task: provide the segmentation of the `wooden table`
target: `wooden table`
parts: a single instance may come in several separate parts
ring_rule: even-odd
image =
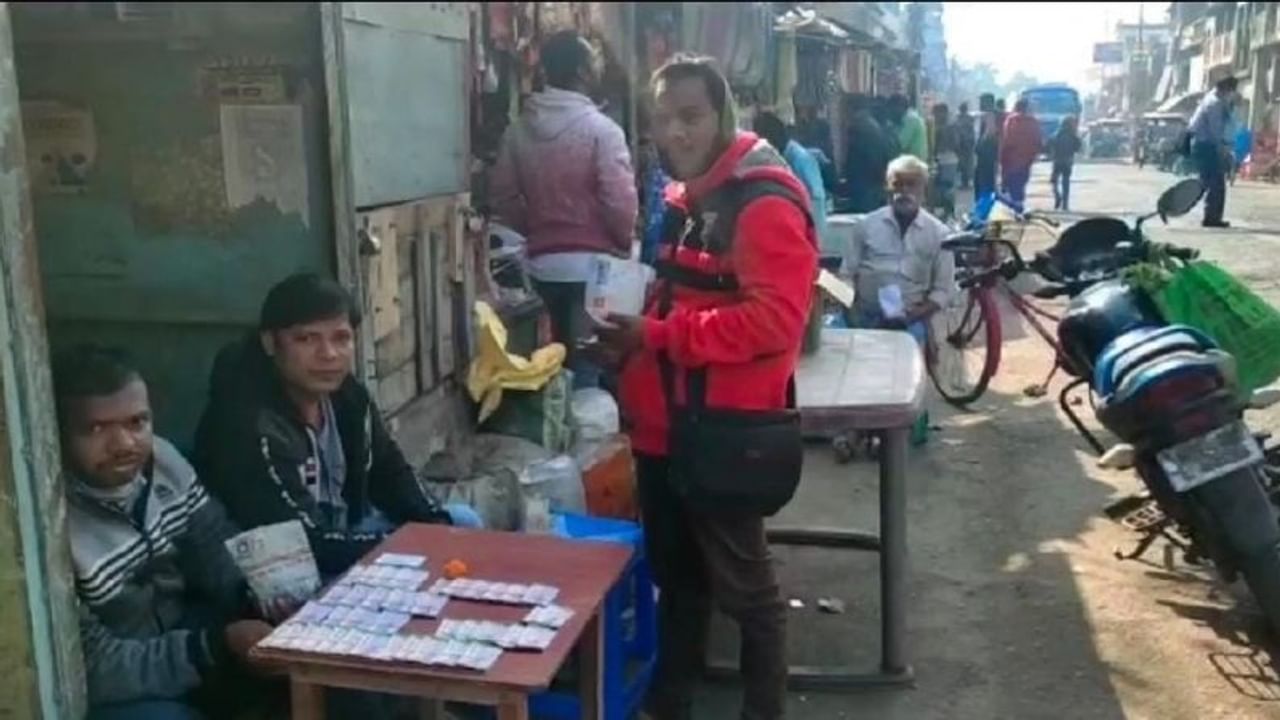
[[[545,653],[506,652],[487,673],[275,649],[255,648],[252,657],[283,668],[291,678],[292,716],[295,720],[320,720],[325,716],[324,687],[336,687],[430,698],[423,703],[423,717],[435,717],[443,700],[496,706],[499,720],[524,720],[528,717],[527,696],[546,689],[575,647],[579,657],[580,688],[584,718],[598,718],[601,706],[602,635],[600,612],[605,595],[619,579],[630,558],[631,549],[617,544],[565,540],[549,536],[493,532],[432,525],[413,524],[402,527],[365,558],[369,563],[384,551],[426,555],[433,581],[446,561],[457,558],[467,562],[471,577],[482,580],[546,584],[561,588],[556,602],[576,612]],[[518,622],[529,609],[451,599],[446,606],[442,618]],[[435,631],[439,620],[414,620],[404,632],[428,634]]]
[[[883,431],[880,458],[880,532],[876,533],[840,528],[769,528],[770,542],[791,545],[847,548],[877,552],[880,556],[881,626],[881,661],[879,669],[870,673],[843,667],[791,667],[788,686],[798,690],[836,690],[902,684],[914,680],[905,648],[906,486],[905,469],[910,431],[923,407],[926,378],[922,354],[914,339],[906,333],[894,331],[825,329],[820,350],[801,359],[797,369],[797,400],[807,437],[831,438],[853,431]],[[712,669],[722,677],[734,671],[721,665]]]

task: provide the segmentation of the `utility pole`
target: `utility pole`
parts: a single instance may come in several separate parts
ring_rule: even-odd
[[[1144,43],[1144,34],[1145,26],[1144,5],[1139,2],[1139,13],[1136,43],[1136,49],[1130,65],[1130,110],[1133,121],[1131,136],[1134,140],[1133,145],[1133,158],[1136,163],[1142,149],[1139,141],[1141,124],[1141,115],[1145,105],[1145,81],[1146,73]]]

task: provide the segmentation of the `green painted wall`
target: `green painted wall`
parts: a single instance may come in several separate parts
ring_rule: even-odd
[[[0,648],[4,648],[0,655],[0,718],[14,720],[37,717],[39,704],[36,692],[35,663],[32,650],[32,642],[21,539],[18,532],[17,502],[4,418],[0,412],[0,506],[5,509],[0,526]],[[0,398],[5,389],[0,386]]]
[[[208,371],[217,348],[252,325],[267,288],[288,274],[302,269],[332,271],[331,201],[318,18],[315,4],[179,4],[176,20],[121,23],[112,18],[75,18],[50,12],[15,11],[19,87],[23,101],[56,101],[92,112],[96,133],[96,158],[82,194],[34,193],[35,217],[52,346],[88,339],[124,345],[137,357],[153,388],[159,431],[185,446],[204,403]],[[211,67],[249,60],[282,67],[288,102],[303,106],[308,216],[281,213],[273,204],[263,203],[229,211],[223,171],[219,100],[207,93]]]

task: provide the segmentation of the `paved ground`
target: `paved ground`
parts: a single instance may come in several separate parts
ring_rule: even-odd
[[[912,457],[910,483],[911,608],[909,622],[911,655],[918,678],[916,688],[851,695],[797,694],[790,699],[791,718],[878,718],[897,720],[1040,718],[1106,720],[1131,717],[1170,720],[1280,717],[1280,676],[1271,651],[1257,641],[1260,620],[1239,588],[1224,587],[1156,545],[1143,562],[1118,562],[1111,553],[1131,538],[1099,515],[1107,501],[1137,488],[1129,474],[1100,472],[1051,400],[1025,398],[1021,389],[1042,377],[1052,359],[1045,346],[1014,328],[1002,371],[974,413],[957,414],[936,403],[933,412],[942,429],[928,448]],[[805,609],[791,611],[792,662],[874,665],[878,649],[875,557],[835,550],[778,550],[788,595],[804,600]],[[1159,239],[1198,247],[1280,305],[1280,187],[1241,183],[1229,194],[1228,215],[1240,228],[1203,233],[1193,217],[1153,231]],[[779,520],[788,524],[876,526],[876,490],[874,465],[836,466],[828,450],[813,451],[801,495]],[[1075,203],[1080,212],[1133,212],[1151,208],[1171,176],[1118,165],[1079,166]],[[721,685],[702,692],[698,718],[736,718],[735,688]],[[819,615],[814,606],[818,597],[840,597],[849,604],[845,615]],[[1048,207],[1047,170],[1037,168],[1031,205]],[[718,634],[719,654],[732,655],[735,635],[727,626]],[[1251,419],[1258,426],[1280,431],[1280,413]]]

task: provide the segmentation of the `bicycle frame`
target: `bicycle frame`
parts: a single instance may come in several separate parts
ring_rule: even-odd
[[[985,244],[971,250],[988,261],[980,264],[987,266],[979,271],[967,291],[973,293],[1001,293],[1031,328],[1054,352],[1054,364],[1045,380],[1036,387],[1037,394],[1044,394],[1049,384],[1063,366],[1063,351],[1053,327],[1060,321],[1060,317],[1043,308],[1010,286],[1009,281],[1022,273],[1026,268],[1014,243],[1001,239],[988,237]],[[1075,380],[1064,387],[1058,397],[1058,404],[1073,426],[1095,452],[1100,455],[1105,451],[1105,447],[1085,425],[1070,403],[1070,394],[1082,386],[1088,386],[1088,378]],[[1008,247],[1014,257],[998,264],[991,262],[991,249],[1002,245]],[[979,303],[971,303],[969,307],[977,307]],[[967,319],[960,325],[967,326]]]
[[[1010,287],[1006,280],[997,282],[1012,305],[1042,339],[1054,350],[1055,356],[1054,364],[1047,378],[1038,386],[1042,393],[1046,391],[1049,384],[1063,366],[1062,360],[1063,352],[1055,332],[1051,330],[1042,322],[1042,317],[1056,324],[1060,318],[1040,307]],[[1088,388],[1089,378],[1078,378],[1065,386],[1058,395],[1058,405],[1076,430],[1099,456],[1105,452],[1105,447],[1085,425],[1083,421],[1073,410],[1069,399],[1070,393],[1083,386]]]

